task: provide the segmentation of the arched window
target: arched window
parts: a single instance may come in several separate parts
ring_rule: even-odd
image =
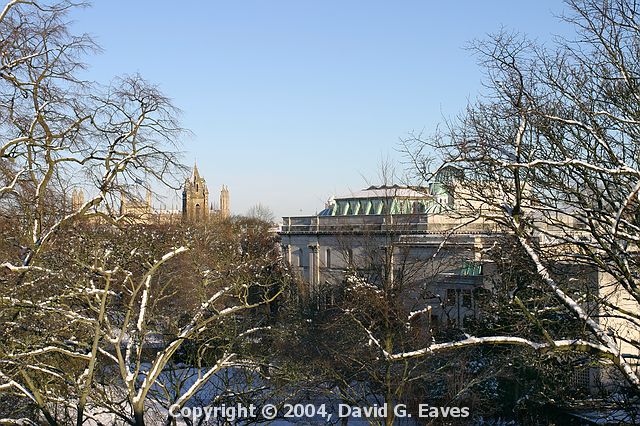
[[[201,210],[200,204],[196,204],[195,207],[195,216],[196,220],[200,220]]]

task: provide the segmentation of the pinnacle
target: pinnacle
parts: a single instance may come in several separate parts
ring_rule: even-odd
[[[192,175],[192,179],[195,180],[200,178],[199,172],[198,170],[196,161],[194,161],[194,165]]]

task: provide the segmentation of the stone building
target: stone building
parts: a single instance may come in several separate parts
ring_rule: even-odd
[[[73,211],[75,211],[79,210],[84,203],[84,192],[80,189],[76,189],[74,188],[72,192],[71,205]]]
[[[144,199],[137,194],[133,193],[127,194],[123,192],[121,194],[121,203],[119,212],[120,216],[124,216],[129,222],[136,223],[149,223],[154,221],[154,213],[152,207],[152,193],[150,189],[146,187],[145,191],[145,195]]]
[[[183,188],[182,203],[182,208],[183,220],[191,222],[206,222],[209,217],[209,192],[204,178],[200,176],[197,166],[195,164],[191,176],[186,180]]]
[[[127,222],[142,224],[176,224],[181,222],[198,223],[203,223],[216,218],[226,218],[230,216],[229,202],[230,194],[227,186],[223,184],[219,199],[219,206],[209,202],[209,191],[205,180],[200,174],[195,164],[191,174],[185,181],[182,194],[182,209],[168,208],[164,207],[159,209],[154,208],[152,190],[147,187],[130,188],[127,192],[121,191],[120,198],[119,215],[124,217]],[[84,193],[82,189],[76,188],[72,190],[71,201],[71,208],[75,211],[79,209],[84,202]]]
[[[463,209],[474,202],[462,188],[456,188],[456,198],[449,195],[443,184],[435,183],[423,188],[396,186],[370,187],[364,190],[335,198],[318,215],[284,217],[279,233],[284,257],[306,284],[307,294],[332,303],[332,290],[345,284],[349,275],[355,272],[375,286],[386,280],[402,280],[404,284],[403,304],[412,312],[422,312],[428,319],[429,327],[453,325],[464,327],[466,319],[481,316],[481,298],[492,293],[495,281],[500,279],[495,263],[487,255],[489,249],[508,234],[493,222],[479,218],[471,222]],[[574,247],[565,244],[555,260],[551,276],[563,288],[591,296],[578,300],[584,310],[594,313],[594,320],[615,337],[621,355],[640,373],[639,328],[636,321],[620,315],[614,307],[633,313],[637,312],[637,302],[612,276],[597,268],[576,263],[572,258]],[[594,391],[602,386],[615,390],[621,379],[613,369],[584,366],[576,371],[573,380],[577,386]],[[537,244],[555,250],[559,249],[554,234],[562,231],[546,221],[532,217],[539,231],[535,237]],[[573,229],[576,237],[588,240],[589,234],[583,231],[572,215],[558,213],[555,219]],[[588,302],[594,295],[603,302],[596,306]]]
[[[182,197],[182,220],[188,222],[199,223],[203,223],[210,219],[217,217],[226,218],[230,216],[229,203],[229,189],[223,184],[220,194],[220,203],[218,209],[214,204],[209,202],[209,193],[205,179],[199,173],[197,166],[195,163],[191,176],[185,180]]]
[[[492,244],[495,237],[494,226],[487,223],[460,226],[462,222],[446,214],[447,210],[454,207],[454,201],[440,183],[421,188],[398,186],[373,186],[361,191],[335,198],[322,212],[315,216],[285,217],[279,232],[284,256],[293,268],[308,284],[309,293],[331,298],[331,290],[343,281],[348,271],[357,271],[373,283],[385,280],[403,280],[406,284],[403,298],[411,311],[427,311],[431,323],[462,324],[465,318],[477,316],[476,297],[477,291],[489,285],[487,278],[493,266],[483,256],[483,248]],[[459,226],[454,233],[449,231]],[[447,244],[443,245],[446,236]]]

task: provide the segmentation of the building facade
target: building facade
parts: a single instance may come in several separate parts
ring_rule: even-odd
[[[150,188],[145,188],[145,197],[143,198],[135,194],[127,194],[123,192],[121,194],[121,201],[119,215],[125,217],[130,222],[142,224],[154,221],[154,213],[152,207],[152,194]]]
[[[483,249],[491,245],[496,238],[495,227],[487,223],[465,225],[445,213],[455,202],[438,183],[428,187],[416,188],[395,185],[374,187],[336,198],[317,216],[285,217],[279,232],[284,256],[291,266],[308,285],[309,294],[331,294],[331,288],[344,282],[346,275],[356,272],[374,284],[384,280],[402,282],[405,305],[412,311],[427,312],[432,323],[463,324],[466,317],[475,317],[478,313],[476,298],[477,291],[490,285],[486,279],[492,268],[491,262],[483,257]]]
[[[428,318],[428,327],[464,326],[466,319],[481,316],[482,298],[493,293],[495,283],[501,279],[496,263],[488,255],[488,249],[504,241],[508,233],[493,222],[480,218],[470,221],[463,209],[471,203],[463,190],[456,191],[460,199],[449,196],[443,185],[435,184],[422,188],[393,186],[371,187],[358,192],[335,198],[318,215],[284,217],[279,233],[284,257],[307,286],[308,294],[323,297],[331,293],[331,289],[348,283],[348,277],[356,273],[374,286],[386,281],[403,282],[403,305],[412,312],[423,312]],[[583,309],[594,314],[595,320],[615,338],[622,356],[640,373],[640,352],[637,344],[640,334],[637,323],[620,315],[619,309],[637,313],[637,301],[609,274],[592,266],[583,265],[571,259],[575,247],[564,245],[554,264],[551,276],[563,288],[589,296],[578,299]],[[622,380],[614,369],[586,366],[576,371],[574,380],[580,387],[595,391],[604,386],[613,390]],[[554,234],[562,232],[541,219],[536,242],[544,247],[558,247]],[[573,228],[579,237],[589,239],[588,233],[583,234],[573,216],[560,214],[555,219]],[[591,303],[594,298],[601,301],[598,306]]]

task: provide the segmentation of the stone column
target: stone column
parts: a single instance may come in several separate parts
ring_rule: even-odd
[[[381,248],[383,252],[384,261],[383,268],[383,276],[385,276],[389,283],[393,283],[395,276],[395,266],[394,245],[389,245],[387,246],[382,246]],[[388,269],[388,274],[386,273]]]
[[[287,244],[282,244],[281,247],[282,247],[282,251],[283,257],[288,264],[289,265],[291,266],[291,257],[290,246]]]
[[[316,290],[320,280],[319,275],[319,244],[315,243],[308,246],[310,250],[309,257],[309,282],[313,290]]]

